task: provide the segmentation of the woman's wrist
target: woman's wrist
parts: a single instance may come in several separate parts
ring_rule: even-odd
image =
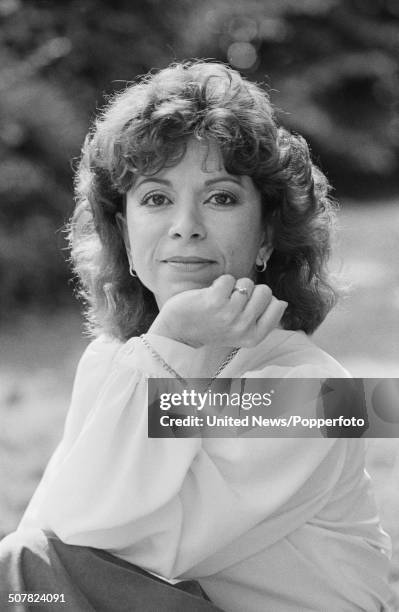
[[[181,337],[173,330],[163,321],[158,317],[157,317],[152,324],[148,330],[147,334],[155,334],[159,336],[162,336],[181,343],[186,345],[192,348],[200,348],[191,344]]]

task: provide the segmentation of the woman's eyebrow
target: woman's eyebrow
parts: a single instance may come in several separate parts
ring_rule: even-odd
[[[222,182],[232,182],[242,187],[242,181],[240,176],[235,176],[231,175],[229,176],[225,175],[221,175],[221,176],[214,178],[206,180],[203,184],[207,187],[214,184]],[[149,183],[157,183],[172,187],[172,182],[166,179],[155,177],[150,176],[140,179],[138,179],[137,183],[132,187],[136,189],[144,184]]]
[[[204,184],[207,186],[217,183],[222,182],[233,182],[241,186],[242,186],[242,181],[240,176],[235,176],[229,175],[231,176],[226,176],[222,175],[222,176],[215,178],[206,180]]]
[[[158,177],[150,177],[152,176],[141,179],[138,179],[137,183],[133,185],[134,189],[146,183],[158,183],[163,184],[169,186],[171,186],[171,182],[166,179],[156,178]]]

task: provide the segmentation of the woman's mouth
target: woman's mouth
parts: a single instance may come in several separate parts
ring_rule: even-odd
[[[173,268],[183,271],[192,272],[198,271],[203,269],[211,265],[216,263],[215,261],[197,256],[172,256],[162,261],[167,264]]]

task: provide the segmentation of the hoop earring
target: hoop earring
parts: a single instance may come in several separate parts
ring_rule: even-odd
[[[129,265],[129,274],[134,278],[138,278],[137,274],[133,267],[133,265],[131,262]]]
[[[262,259],[262,263],[260,264],[256,263],[255,266],[255,268],[258,273],[264,273],[267,267],[267,261]]]

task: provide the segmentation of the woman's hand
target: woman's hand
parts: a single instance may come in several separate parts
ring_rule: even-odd
[[[278,324],[288,304],[276,299],[267,285],[255,285],[251,279],[243,278],[236,280],[233,276],[226,274],[217,278],[210,287],[185,291],[172,297],[167,300],[149,330],[150,333],[162,335],[196,348],[206,345],[252,347],[261,342]],[[247,290],[239,292],[237,288]]]

